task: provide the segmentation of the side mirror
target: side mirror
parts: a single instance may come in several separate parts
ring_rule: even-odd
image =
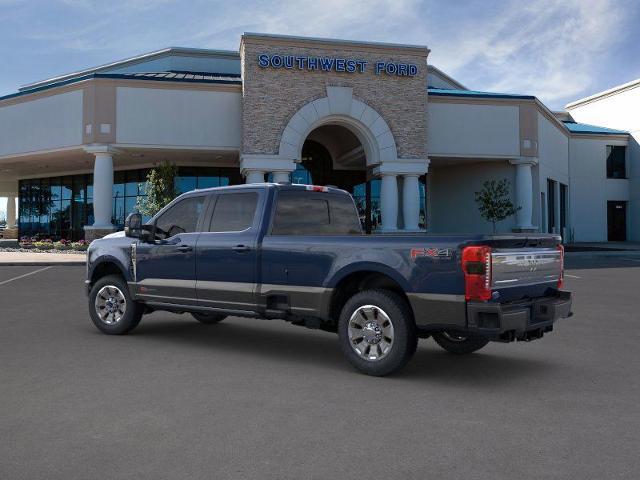
[[[125,221],[124,228],[125,236],[133,238],[140,238],[142,231],[142,224],[143,226],[142,215],[139,213],[135,212],[128,215]]]

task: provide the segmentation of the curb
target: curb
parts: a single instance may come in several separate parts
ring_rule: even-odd
[[[82,266],[86,264],[86,262],[72,261],[50,262],[38,262],[34,261],[32,262],[27,261],[23,262],[0,262],[0,268],[3,266]]]
[[[616,251],[594,251],[572,252],[565,252],[565,257],[586,257],[590,256],[601,257],[616,257],[625,256],[640,257],[640,251],[636,250],[618,250]]]

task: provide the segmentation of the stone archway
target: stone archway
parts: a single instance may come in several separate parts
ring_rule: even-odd
[[[429,161],[425,158],[399,158],[395,138],[384,118],[375,110],[362,101],[353,96],[353,89],[349,87],[326,86],[327,96],[311,101],[298,110],[289,120],[282,132],[277,154],[241,154],[241,173],[246,176],[247,183],[263,182],[265,172],[272,172],[274,182],[287,182],[296,163],[301,161],[301,155],[304,143],[312,131],[326,125],[338,125],[346,128],[358,138],[365,153],[366,167],[373,167],[373,174],[381,179],[380,200],[383,232],[392,232],[400,229],[408,231],[418,231],[419,206],[420,198],[418,177],[427,172]],[[402,178],[402,199],[400,203],[399,195],[398,178]],[[399,224],[399,213],[402,207],[401,226]]]
[[[364,149],[367,166],[373,166],[397,160],[397,150],[395,140],[387,123],[380,114],[363,102],[353,97],[352,88],[346,87],[326,86],[327,96],[307,103],[293,115],[284,129],[281,138],[278,153],[280,157],[299,161],[304,142],[310,133],[317,128],[326,125],[339,125],[348,129],[358,138]]]

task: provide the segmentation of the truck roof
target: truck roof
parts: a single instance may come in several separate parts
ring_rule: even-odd
[[[266,182],[262,183],[243,184],[217,187],[212,187],[192,190],[181,195],[180,196],[198,193],[212,193],[220,191],[240,190],[261,188],[262,189],[295,190],[303,190],[329,193],[350,194],[346,191],[332,186],[321,186],[301,184],[277,183]]]

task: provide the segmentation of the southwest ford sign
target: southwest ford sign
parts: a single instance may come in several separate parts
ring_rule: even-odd
[[[377,61],[370,66],[368,62],[363,60],[331,57],[315,57],[273,54],[260,54],[258,57],[258,64],[261,68],[265,68],[316,71],[337,72],[341,72],[353,74],[358,73],[364,73],[370,67],[376,75],[385,74],[391,76],[404,76],[411,77],[417,74],[417,66],[413,64]]]

